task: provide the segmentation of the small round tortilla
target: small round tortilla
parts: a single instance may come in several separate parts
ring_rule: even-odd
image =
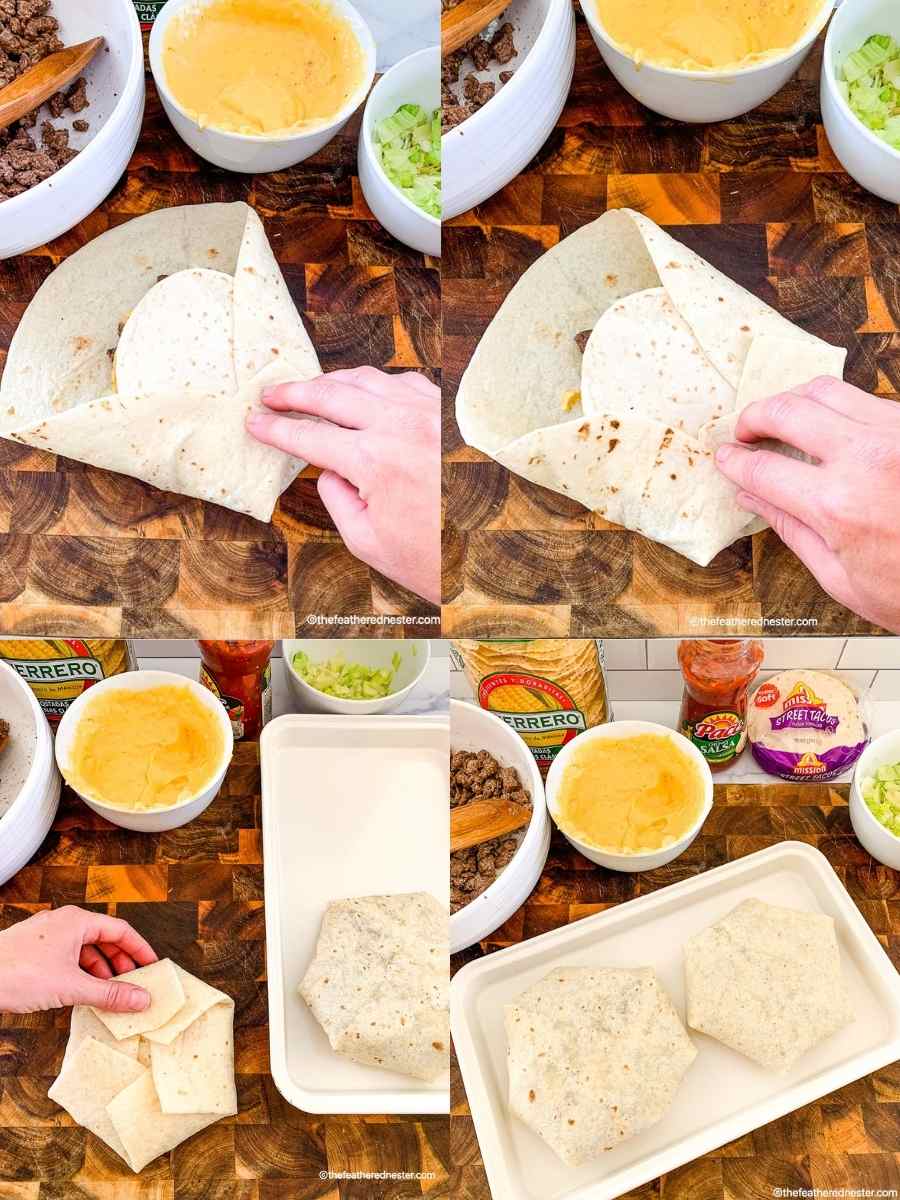
[[[207,395],[230,395],[237,387],[233,353],[234,335],[234,280],[224,273],[203,268],[189,268],[164,278],[148,291],[130,315],[121,333],[115,356],[116,391],[121,395],[150,395],[182,392]]]

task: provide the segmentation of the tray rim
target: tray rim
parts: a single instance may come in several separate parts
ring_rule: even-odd
[[[820,1076],[787,1089],[765,1102],[768,1112],[758,1123],[741,1113],[711,1128],[718,1131],[710,1135],[710,1127],[618,1173],[618,1182],[596,1181],[556,1194],[552,1200],[612,1200],[702,1156],[891,1063],[900,1058],[900,975],[825,855],[815,847],[799,840],[788,840],[715,867],[574,922],[494,952],[463,966],[450,981],[451,1034],[491,1192],[508,1200],[532,1200],[530,1194],[515,1187],[499,1142],[494,1138],[481,1140],[479,1125],[493,1126],[493,1115],[486,1089],[469,1090],[470,1079],[480,1080],[479,1060],[464,1012],[465,1003],[478,986],[481,975],[492,975],[510,959],[527,959],[538,948],[566,941],[574,928],[580,931],[601,925],[605,928],[633,919],[636,914],[679,903],[685,895],[715,887],[724,875],[741,875],[771,861],[774,869],[783,859],[800,858],[835,900],[854,940],[885,987],[896,994],[894,1035],[878,1046],[831,1070],[823,1089]]]
[[[268,747],[287,726],[296,725],[311,729],[392,729],[446,728],[449,740],[449,713],[410,714],[402,715],[380,714],[358,715],[285,713],[265,725],[260,740],[261,819],[263,837],[263,862],[270,1070],[277,1089],[288,1102],[304,1112],[327,1115],[447,1115],[450,1108],[449,1085],[445,1090],[414,1088],[402,1093],[386,1088],[375,1088],[366,1092],[333,1090],[311,1091],[296,1084],[287,1068],[287,1043],[283,1004],[284,986],[281,952],[282,922],[275,895],[278,880],[275,821],[267,818],[267,793],[272,792],[268,766],[273,750]]]

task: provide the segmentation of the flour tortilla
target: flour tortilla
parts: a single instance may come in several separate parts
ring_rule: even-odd
[[[150,1072],[145,1070],[143,1074],[133,1083],[117,1094],[108,1105],[108,1113],[116,1134],[125,1151],[125,1157],[134,1172],[139,1172],[154,1159],[176,1147],[188,1138],[220,1119],[216,1114],[171,1115],[162,1111]]]
[[[234,1076],[233,1026],[234,1001],[220,993],[221,1000],[192,1022],[178,1037],[168,1044],[151,1043],[151,1061],[154,1085],[163,1111],[172,1114],[207,1113],[229,1116],[238,1110]]]
[[[853,1020],[853,1016],[845,984],[833,918],[824,914],[805,912],[767,904],[753,897],[736,906],[725,918],[690,938],[684,946],[688,1025],[723,1042],[767,1069],[784,1075],[814,1046]]]
[[[177,968],[171,960],[164,959],[118,976],[118,981],[142,987],[150,992],[151,1002],[148,1008],[140,1012],[111,1012],[92,1007],[92,1012],[117,1040],[128,1038],[159,1028],[167,1024],[184,1005],[186,997]]]
[[[144,986],[151,992],[152,1006],[142,1014],[113,1014],[78,1006],[74,1010],[62,1071],[48,1093],[78,1121],[100,1137],[136,1171],[202,1128],[237,1112],[234,1066],[233,1029],[234,1003],[230,997],[189,974],[167,959],[118,977]]]
[[[614,209],[568,237],[531,266],[508,295],[477,348],[458,390],[457,419],[464,439],[520,476],[559,492],[704,566],[726,545],[765,526],[735,505],[736,490],[714,466],[714,449],[732,435],[738,413],[758,388],[757,380],[743,384],[748,357],[759,340],[755,361],[765,360],[774,338],[788,345],[765,378],[766,394],[782,391],[822,374],[842,376],[845,353],[796,327],[637,212]],[[583,356],[575,341],[577,333],[592,331]]]
[[[263,387],[320,374],[317,357],[276,262],[257,213],[244,203],[200,205],[159,210],[108,231],[66,260],[51,274],[27,309],[11,345],[0,389],[0,436],[144,480],[160,488],[206,500],[269,521],[278,498],[305,464],[252,439],[243,428],[247,412],[260,408]]]
[[[76,1122],[89,1130],[102,1140],[121,1157],[126,1158],[126,1151],[108,1111],[108,1105],[118,1094],[147,1073],[134,1057],[123,1053],[92,1037],[87,1037],[79,1043],[48,1092],[48,1097],[65,1109]]]
[[[431,1082],[449,1067],[448,961],[449,957],[448,912],[428,893],[413,893],[332,901],[324,915],[315,955],[298,990],[338,1053],[364,1065],[377,1066]]]
[[[551,972],[505,1008],[510,1109],[554,1150],[568,1166],[578,1167],[659,1121],[670,1107],[682,1078],[697,1054],[671,1002],[652,969],[587,968],[561,967]]]
[[[61,1073],[65,1071],[76,1051],[86,1039],[91,1038],[116,1050],[120,1053],[139,1061],[141,1037],[137,1035],[120,1039],[115,1038],[108,1028],[88,1006],[77,1006],[72,1009],[69,1038],[66,1047]]]

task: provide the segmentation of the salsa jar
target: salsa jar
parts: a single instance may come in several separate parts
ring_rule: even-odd
[[[271,657],[275,641],[254,640],[214,641],[200,640],[199,645],[201,652],[200,682],[219,698],[226,710],[236,740],[258,738],[264,726],[271,718]]]
[[[680,641],[678,648],[678,657],[684,680],[684,687],[679,724],[680,732],[698,748],[712,771],[722,770],[742,753],[747,739],[747,711],[749,690],[762,664],[764,653],[762,643],[754,639],[699,639]]]

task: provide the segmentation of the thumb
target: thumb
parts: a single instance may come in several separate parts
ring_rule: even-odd
[[[71,996],[73,1004],[87,1005],[111,1012],[141,1012],[148,1008],[151,1002],[150,993],[145,989],[132,984],[114,979],[101,980],[80,971],[78,979],[73,981]]]

